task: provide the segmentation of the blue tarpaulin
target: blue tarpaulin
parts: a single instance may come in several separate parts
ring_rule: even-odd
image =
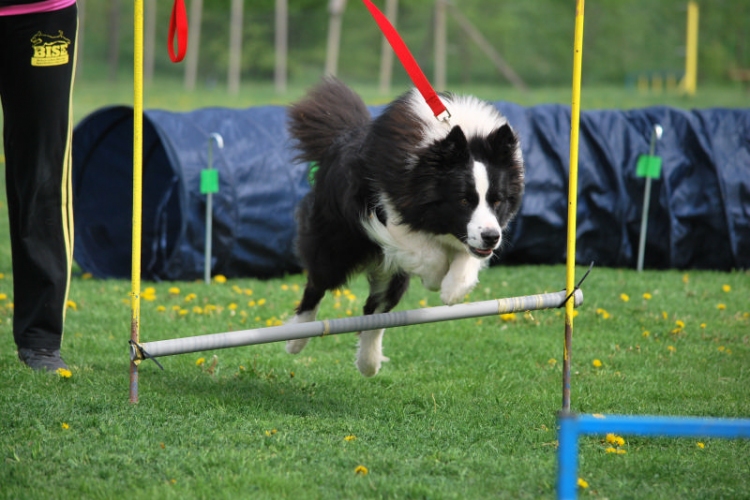
[[[636,176],[637,157],[648,153],[653,126],[659,123],[665,131],[654,152],[664,159],[661,177],[653,181],[645,259],[645,268],[691,268],[725,270],[750,268],[750,110],[712,109],[686,111],[662,106],[628,111],[611,110],[585,111],[581,117],[577,251],[577,263],[635,268],[645,180]],[[271,277],[300,271],[294,252],[294,208],[308,190],[307,165],[294,162],[286,129],[285,107],[269,106],[243,109],[209,108],[183,113],[148,109],[144,118],[142,277],[149,280],[192,280],[203,276],[206,195],[200,193],[200,171],[208,166],[209,137],[214,132],[223,136],[224,149],[213,148],[213,167],[219,171],[220,187],[213,200],[212,273],[233,277]],[[133,111],[127,106],[104,108],[89,115],[75,128],[73,142],[73,181],[76,236],[74,257],[81,268],[99,277],[129,278],[131,262]],[[553,264],[565,262],[570,118],[570,107],[558,105],[524,107],[499,101],[496,105],[520,135],[526,164],[526,188],[522,208],[509,230],[499,262],[509,264]]]

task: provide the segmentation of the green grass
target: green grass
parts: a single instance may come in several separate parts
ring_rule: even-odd
[[[12,279],[7,238],[7,206],[0,202],[0,325],[0,498],[457,498],[554,498],[556,451],[555,414],[560,409],[563,319],[559,310],[534,312],[508,321],[495,317],[393,329],[386,334],[385,349],[391,360],[374,379],[361,378],[353,364],[356,337],[345,335],[314,339],[299,356],[288,356],[280,343],[161,358],[165,372],[148,360],[140,367],[140,403],[128,402],[129,281],[87,279],[78,273],[71,286],[63,353],[72,370],[71,379],[31,372],[17,361],[12,336]],[[645,271],[596,268],[584,284],[585,301],[575,319],[571,405],[577,412],[732,417],[750,417],[750,276],[749,272]],[[581,438],[579,475],[589,483],[581,498],[750,498],[750,443],[745,440],[640,438],[625,436],[624,454],[607,453],[600,437]],[[265,326],[288,318],[300,294],[302,275],[266,281],[243,279],[221,283],[143,283],[154,288],[153,300],[142,300],[141,340],[148,341]],[[473,300],[530,294],[564,288],[563,266],[491,267],[469,299]],[[325,299],[319,316],[326,319],[359,313],[366,295],[366,282],[359,278],[350,285],[351,293]],[[154,88],[146,106],[171,107],[230,103],[220,91],[200,92],[194,98]],[[125,90],[80,84],[77,91],[79,112],[117,101]],[[415,282],[399,309],[438,305],[440,299]],[[235,105],[252,105],[254,98],[245,90]],[[368,469],[368,475],[354,474],[360,464]]]
[[[536,312],[507,321],[495,317],[394,329],[386,335],[385,351],[392,359],[374,379],[364,379],[353,366],[354,335],[314,339],[299,356],[288,356],[279,343],[160,358],[165,372],[149,360],[140,367],[140,404],[128,403],[129,282],[76,278],[73,283],[63,352],[74,373],[70,379],[29,372],[16,362],[7,300],[0,310],[5,332],[0,338],[2,498],[212,497],[311,498],[549,498],[555,494],[555,415],[561,403],[561,361],[563,321],[559,310]],[[584,285],[585,301],[575,321],[572,387],[572,408],[579,412],[734,417],[750,416],[749,274],[595,269]],[[749,442],[707,439],[702,450],[695,439],[651,439],[626,437],[625,455],[609,454],[598,437],[582,438],[579,475],[591,484],[585,495],[606,498],[747,498],[750,491]],[[231,280],[224,284],[166,283],[154,285],[154,299],[142,303],[142,341],[260,327],[288,317],[299,295],[302,275],[267,281]],[[523,266],[488,270],[471,300],[557,290],[563,286],[563,267]],[[356,279],[347,295],[325,298],[320,317],[339,317],[362,308],[367,283]],[[438,304],[438,297],[414,284],[400,309]],[[10,296],[10,276],[5,274],[0,290]],[[358,465],[368,467],[368,476],[354,474]],[[674,332],[678,319],[686,324],[680,332]],[[206,315],[206,304],[218,307]],[[188,311],[183,317],[173,307]]]

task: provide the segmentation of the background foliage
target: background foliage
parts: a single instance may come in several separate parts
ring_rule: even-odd
[[[631,84],[638,74],[653,72],[681,72],[684,67],[686,0],[599,0],[587,2],[584,44],[584,84]],[[484,35],[523,79],[531,86],[569,85],[570,77],[575,7],[573,0],[455,0],[455,4]],[[714,0],[700,3],[699,82],[714,84],[728,83],[732,69],[750,67],[750,4],[745,0]],[[82,57],[84,75],[99,71],[112,59],[124,79],[132,61],[132,3],[120,0],[105,2],[85,1],[84,46]],[[327,0],[289,0],[289,81],[314,81],[323,72],[328,26]],[[381,36],[365,8],[357,0],[350,0],[344,15],[339,70],[341,76],[349,80],[372,80],[378,75]],[[245,4],[242,61],[243,78],[273,79],[274,0],[254,0]],[[205,0],[200,47],[199,80],[208,86],[226,79],[229,39],[229,0]],[[490,62],[448,16],[448,83],[477,84],[502,80]],[[426,73],[432,75],[433,68],[432,25],[434,6],[433,0],[400,0],[398,27]],[[184,67],[170,63],[165,49],[171,2],[158,2],[156,23],[156,75],[181,75]],[[393,75],[396,83],[406,81],[406,74],[397,66]]]

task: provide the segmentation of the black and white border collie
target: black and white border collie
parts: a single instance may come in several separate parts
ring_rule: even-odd
[[[441,300],[447,305],[459,303],[478,282],[478,273],[502,243],[502,231],[519,209],[524,188],[524,165],[517,135],[494,106],[471,96],[439,95],[451,115],[448,122],[437,120],[420,94],[414,88],[393,102],[374,121],[360,97],[338,79],[328,77],[289,109],[289,130],[300,160],[319,164],[311,190],[298,206],[298,254],[308,275],[303,297],[290,323],[314,321],[324,292],[342,287],[354,274],[367,273],[370,290],[363,314],[388,312],[396,306],[407,289],[411,275],[418,276],[428,290],[440,291]],[[364,376],[374,376],[387,359],[382,352],[383,329],[360,332],[356,366]],[[286,351],[298,354],[310,339],[288,340]]]

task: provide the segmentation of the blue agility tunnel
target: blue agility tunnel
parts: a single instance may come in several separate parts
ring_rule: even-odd
[[[287,145],[284,108],[279,107],[260,107],[245,109],[208,108],[185,113],[150,110],[145,112],[143,148],[142,277],[148,280],[191,280],[203,277],[206,195],[200,193],[200,172],[208,167],[209,135],[216,132],[223,137],[224,148],[212,147],[213,168],[219,171],[219,191],[213,195],[212,273],[233,277],[245,276],[268,277],[301,271],[293,250],[295,229],[294,210],[297,203],[309,189],[306,165],[294,163]],[[102,109],[88,116],[74,129],[73,150],[73,177],[74,211],[76,228],[74,258],[82,269],[102,278],[128,278],[131,273],[133,108],[119,106]]]
[[[577,263],[635,268],[645,180],[636,176],[637,158],[648,153],[653,126],[659,123],[665,131],[654,152],[664,160],[661,176],[652,182],[645,268],[745,269],[750,267],[750,110],[713,109],[686,111],[661,106],[629,111],[607,110],[582,112],[580,137]],[[308,166],[294,161],[287,134],[285,107],[269,106],[243,109],[209,108],[183,113],[154,110],[145,111],[144,130],[142,278],[149,280],[193,280],[203,276],[206,195],[200,193],[200,172],[208,166],[209,136],[216,132],[223,137],[224,149],[213,148],[213,167],[219,171],[219,192],[213,195],[212,273],[233,277],[270,277],[301,271],[294,250],[296,204],[309,189]],[[104,108],[86,117],[75,129],[73,140],[73,182],[75,221],[75,259],[82,269],[99,277],[129,278],[131,262],[133,111],[127,106]],[[496,105],[520,135],[526,163],[526,191],[520,213],[511,226],[499,262],[507,264],[556,264],[565,262],[570,116],[570,107],[557,105],[525,107],[499,101]]]

